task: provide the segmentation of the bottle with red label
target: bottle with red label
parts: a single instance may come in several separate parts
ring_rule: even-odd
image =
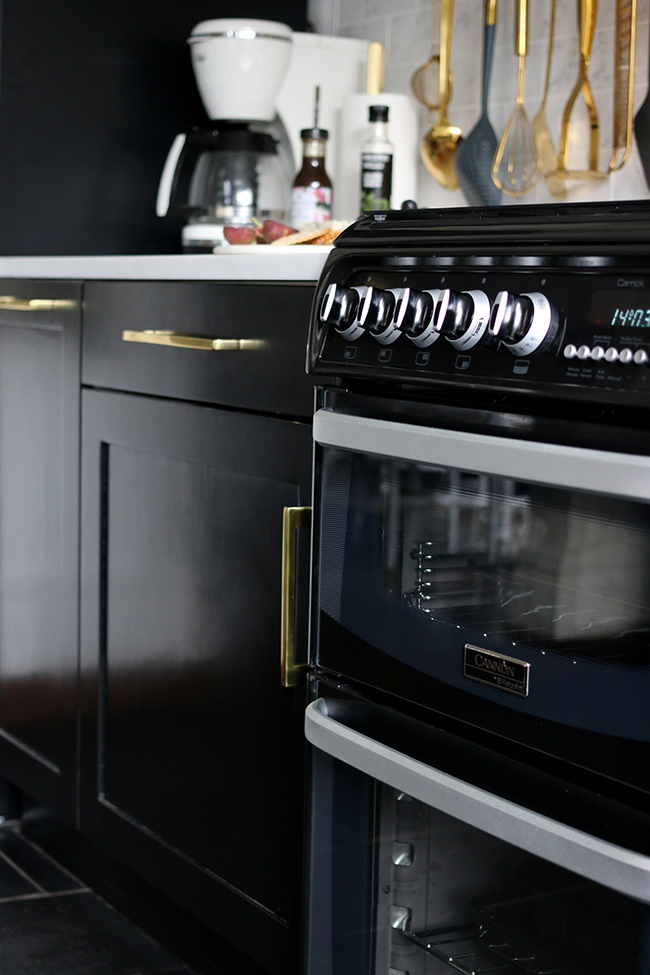
[[[314,127],[300,131],[303,144],[303,159],[302,166],[294,181],[292,192],[292,214],[291,221],[294,226],[304,223],[326,223],[332,219],[332,210],[333,190],[331,181],[325,169],[325,159],[328,136],[328,131],[318,126],[318,109],[319,89],[316,88]]]

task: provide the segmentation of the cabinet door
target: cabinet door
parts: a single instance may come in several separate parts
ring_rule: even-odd
[[[0,280],[0,540],[0,773],[29,794],[74,823],[76,812],[76,756],[78,652],[78,482],[80,367],[79,359],[80,285],[26,281]]]
[[[302,743],[300,716],[305,691],[280,687],[281,538],[283,506],[310,504],[311,426],[275,418],[111,392],[83,390],[82,561],[82,830],[272,971],[289,971],[290,939],[301,845],[299,792]]]

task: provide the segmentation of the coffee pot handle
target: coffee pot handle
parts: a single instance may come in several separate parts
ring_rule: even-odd
[[[156,212],[157,216],[162,217],[166,216],[169,210],[171,194],[178,162],[186,141],[186,133],[181,133],[176,136],[168,153],[162,172],[157,196],[156,207]]]

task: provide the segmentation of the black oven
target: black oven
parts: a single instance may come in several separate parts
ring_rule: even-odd
[[[309,351],[310,369],[339,377],[319,390],[314,426],[316,476],[310,697],[305,730],[312,747],[309,908],[306,965],[308,975],[421,975],[453,971],[575,975],[650,974],[650,321],[650,209],[642,203],[610,207],[549,207],[381,214],[364,218],[343,235],[325,267],[314,305]]]

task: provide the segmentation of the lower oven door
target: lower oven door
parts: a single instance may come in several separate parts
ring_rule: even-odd
[[[585,823],[600,823],[609,839],[566,825],[505,796],[535,794],[542,787],[561,791],[561,783],[513,763],[508,767],[479,748],[427,732],[368,704],[342,699],[340,689],[334,698],[317,698],[306,710],[306,734],[312,745],[312,807],[309,870],[307,973],[311,975],[445,975],[454,971],[472,975],[648,975],[650,971],[650,830],[647,822],[614,806],[598,813],[599,797],[566,787],[567,799],[585,807]],[[643,852],[620,844],[626,832]],[[486,778],[506,787],[497,793],[486,788]],[[415,746],[408,752],[397,749],[391,739]],[[451,768],[470,772],[466,779],[450,773]],[[427,753],[437,764],[421,760]]]
[[[554,426],[528,417],[465,410],[465,429],[440,423],[416,424],[321,409],[315,414],[314,437],[319,446],[320,496],[317,500],[317,599],[313,663],[324,670],[349,678],[650,793],[650,462],[646,431],[627,428],[618,434],[592,423],[565,424],[554,442]]]

